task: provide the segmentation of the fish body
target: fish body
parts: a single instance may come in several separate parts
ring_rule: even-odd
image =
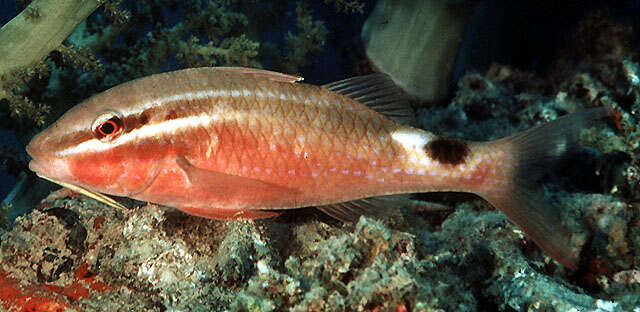
[[[349,209],[339,203],[383,195],[436,191],[460,191],[478,193],[502,210],[548,252],[568,266],[575,266],[575,256],[561,250],[568,244],[565,232],[550,240],[547,232],[560,221],[548,220],[549,213],[528,212],[531,207],[517,208],[519,184],[513,181],[527,164],[554,151],[538,156],[533,155],[541,149],[557,148],[560,154],[581,122],[604,115],[602,111],[588,113],[557,122],[548,129],[537,130],[492,142],[469,142],[446,138],[395,121],[369,107],[390,107],[391,116],[395,111],[394,104],[402,101],[396,90],[379,77],[347,80],[323,87],[299,83],[297,77],[259,70],[236,68],[199,68],[154,75],[123,84],[96,95],[75,106],[51,126],[36,136],[26,149],[33,158],[29,167],[42,177],[92,193],[122,196],[174,207],[194,215],[212,218],[251,218],[272,216],[278,210],[319,205],[332,215],[345,216]],[[548,144],[536,141],[552,132],[557,133],[545,138]],[[560,148],[552,138],[561,138]],[[541,220],[551,225],[540,225]]]
[[[426,191],[471,189],[485,181],[486,173],[501,171],[499,157],[507,155],[502,151],[485,153],[474,147],[474,158],[469,160],[467,165],[458,167],[442,165],[425,155],[424,146],[436,136],[427,132],[397,123],[353,99],[318,86],[272,80],[208,68],[157,75],[124,84],[97,95],[75,107],[53,125],[53,129],[60,127],[67,133],[60,136],[51,136],[44,132],[35,138],[31,147],[51,144],[57,146],[56,157],[64,159],[65,165],[58,164],[56,170],[66,166],[67,175],[62,180],[92,190],[181,208],[193,214],[208,217],[215,215],[217,209],[230,210],[279,209],[321,205],[380,195]],[[121,129],[111,138],[96,137],[91,124],[100,114],[118,117]],[[40,143],[57,138],[62,139],[58,142]],[[69,123],[74,127],[60,126]]]

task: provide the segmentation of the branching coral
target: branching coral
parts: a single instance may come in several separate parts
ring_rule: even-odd
[[[313,20],[305,2],[299,2],[297,8],[297,24],[300,31],[296,34],[287,32],[285,54],[273,43],[264,39],[263,32],[267,29],[278,29],[287,19],[280,17],[286,13],[282,8],[287,1],[280,1],[278,6],[265,5],[263,11],[255,11],[262,7],[253,3],[249,5],[241,1],[214,1],[192,0],[184,2],[161,2],[149,0],[131,3],[132,16],[126,25],[114,25],[104,26],[104,21],[99,19],[91,19],[76,33],[71,36],[70,40],[74,45],[90,47],[104,59],[105,75],[103,79],[97,79],[93,85],[86,88],[99,90],[130,79],[176,68],[208,66],[237,66],[260,67],[267,59],[270,69],[296,73],[300,67],[307,64],[310,53],[319,51],[323,45],[327,32],[322,22]],[[176,7],[175,13],[169,13],[161,9],[166,6]],[[263,18],[269,16],[274,18]]]
[[[97,1],[93,0],[35,0],[20,14],[0,29],[0,56],[0,76],[34,65],[42,61],[51,51],[55,49],[68,37],[78,24],[84,20],[101,4]]]
[[[6,103],[11,117],[18,120],[25,118],[40,126],[44,125],[46,114],[50,111],[50,107],[45,104],[37,104],[22,94],[26,83],[35,77],[49,76],[50,68],[47,63],[40,63],[34,66],[20,70],[16,70],[9,74],[0,77],[0,104]]]
[[[357,0],[325,0],[323,1],[327,4],[333,1],[337,10],[341,12],[350,13],[358,13],[362,14],[364,11],[365,5]]]
[[[297,6],[296,11],[298,17],[297,26],[301,31],[295,35],[290,32],[286,34],[286,38],[287,47],[289,51],[285,58],[284,71],[292,73],[298,72],[299,67],[307,65],[307,54],[317,52],[324,44],[327,34],[327,30],[322,22],[313,20],[305,1],[299,1]]]
[[[67,63],[72,65],[85,71],[93,70],[96,71],[102,71],[102,65],[96,58],[87,47],[77,47],[71,46],[61,45],[54,50],[59,53],[60,53],[62,60]]]
[[[185,4],[184,21],[179,22],[171,27],[159,28],[147,33],[144,39],[137,41],[132,47],[128,45],[108,44],[101,47],[100,53],[110,60],[116,71],[129,77],[139,77],[161,71],[165,64],[173,58],[183,67],[234,65],[260,67],[260,63],[255,60],[260,43],[248,39],[245,35],[235,35],[238,29],[245,27],[249,22],[245,15],[231,11],[226,7],[213,2],[197,1],[190,1]],[[133,24],[143,23],[149,19],[154,22],[156,27],[167,26],[165,17],[153,16],[151,11],[155,6],[151,3],[142,2],[134,3],[134,8],[139,14],[132,17]],[[124,34],[136,34],[136,30],[132,28],[120,30]],[[113,59],[120,54],[120,59]]]
[[[41,79],[48,77],[51,70],[51,65],[43,61],[54,50],[59,51],[65,60],[80,64],[85,67],[90,63],[96,64],[95,59],[86,56],[87,50],[75,51],[68,47],[63,47],[62,43],[76,27],[80,23],[99,7],[101,2],[93,0],[34,0],[21,13],[0,29],[0,94],[0,98],[8,107],[11,116],[19,120],[25,118],[40,126],[45,124],[45,116],[50,110],[48,105],[41,103],[35,103],[24,95],[27,83],[35,78]]]
[[[244,34],[239,37],[227,38],[222,41],[219,46],[214,46],[211,41],[205,44],[199,44],[199,38],[193,37],[179,45],[176,55],[177,60],[188,67],[192,67],[209,66],[219,64],[234,64],[252,67],[259,67],[260,64],[254,59],[258,54],[259,43],[248,39]]]

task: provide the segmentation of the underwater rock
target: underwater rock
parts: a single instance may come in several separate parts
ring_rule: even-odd
[[[537,311],[568,311],[572,308],[596,309],[595,299],[577,290],[566,282],[556,276],[550,276],[541,272],[539,260],[533,261],[528,259],[520,248],[522,233],[509,223],[503,215],[493,212],[474,211],[469,205],[463,204],[443,223],[441,232],[437,233],[443,240],[450,240],[449,246],[458,242],[455,251],[455,258],[463,268],[470,270],[486,270],[485,275],[468,281],[482,286],[477,290],[476,296],[482,298],[485,304],[491,302],[496,310]],[[484,259],[484,265],[478,265],[477,259]],[[473,255],[479,253],[479,257]]]
[[[582,198],[588,205],[584,210],[584,216],[588,224],[593,230],[593,239],[592,248],[597,248],[601,249],[599,252],[595,253],[604,257],[614,266],[621,269],[628,269],[631,264],[631,258],[632,256],[628,239],[629,231],[628,225],[631,221],[634,214],[626,203],[604,195],[594,194]]]
[[[250,280],[247,289],[240,293],[231,306],[231,311],[274,311],[284,309],[295,311],[393,311],[400,306],[412,307],[414,311],[427,311],[434,309],[465,311],[475,311],[475,301],[472,295],[461,287],[464,283],[444,267],[438,269],[438,261],[447,261],[448,257],[435,257],[430,260],[419,260],[416,252],[414,236],[405,232],[392,230],[379,221],[362,217],[351,231],[341,230],[333,236],[325,237],[311,243],[306,237],[310,236],[318,238],[318,234],[323,232],[323,224],[300,225],[293,239],[310,243],[286,260],[283,272],[263,262],[257,262],[258,274]]]

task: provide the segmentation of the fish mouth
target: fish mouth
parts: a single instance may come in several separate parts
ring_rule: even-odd
[[[56,181],[64,180],[68,180],[72,176],[68,166],[67,162],[62,159],[56,158],[36,157],[32,156],[31,155],[32,159],[29,163],[29,169],[34,172],[40,177],[45,177],[49,179],[54,179],[54,177]]]
[[[31,160],[28,165],[29,169],[37,174],[41,169],[36,161],[32,160]]]
[[[118,209],[126,210],[127,208],[113,199],[103,194],[89,190],[80,186],[53,178],[50,176],[60,177],[64,178],[70,176],[67,165],[64,161],[55,159],[49,159],[44,162],[33,159],[29,163],[29,169],[36,173],[37,176],[48,181],[52,182],[93,199],[112,207]]]
[[[82,187],[72,184],[53,179],[39,174],[38,171],[33,170],[39,177],[62,186],[78,193],[82,194],[95,200],[103,203],[111,207],[118,209],[126,210],[127,208],[113,199],[103,194],[96,192],[91,191]],[[32,168],[31,164],[33,161],[29,165],[30,169]]]

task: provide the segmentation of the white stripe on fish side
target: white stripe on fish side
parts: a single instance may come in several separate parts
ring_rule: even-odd
[[[89,151],[95,152],[104,151],[114,147],[122,145],[146,138],[155,137],[161,135],[169,135],[192,128],[205,127],[209,126],[214,121],[219,119],[219,116],[213,115],[213,116],[208,113],[203,113],[198,115],[168,120],[153,124],[149,124],[124,134],[112,141],[108,142],[103,142],[95,138],[81,143],[75,146],[56,152],[57,157],[61,157]]]

